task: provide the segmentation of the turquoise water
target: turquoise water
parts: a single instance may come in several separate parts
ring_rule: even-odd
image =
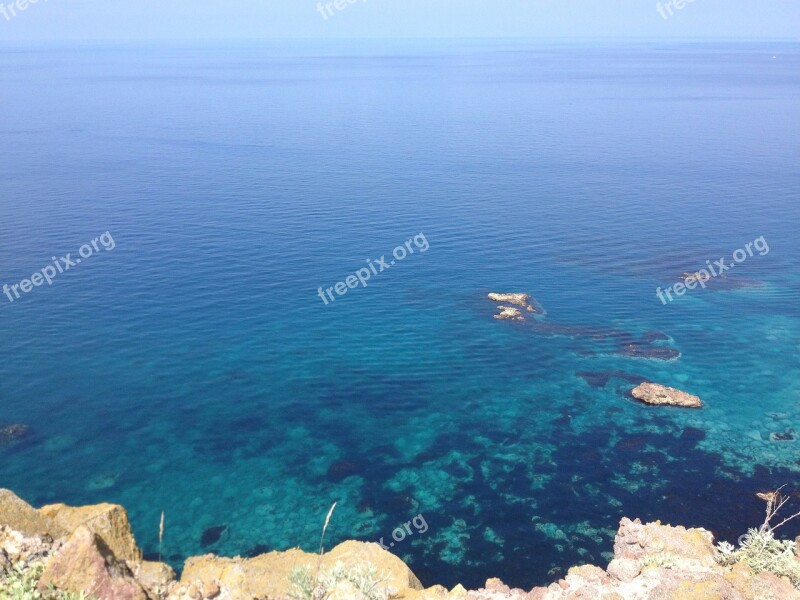
[[[363,42],[359,43],[73,47],[2,46],[0,132],[0,284],[14,284],[108,230],[115,244],[11,303],[0,295],[0,424],[27,424],[27,436],[0,448],[0,482],[33,503],[114,501],[127,506],[144,552],[156,553],[159,515],[166,512],[164,552],[177,568],[188,555],[212,551],[230,556],[300,546],[313,551],[329,506],[338,500],[326,545],[352,538],[388,542],[394,529],[421,513],[428,525],[392,547],[426,583],[478,585],[492,575],[523,588],[549,581],[576,562],[605,562],[621,516],[708,527],[730,541],[762,518],[755,492],[798,480],[800,441],[771,441],[770,433],[800,438],[800,238],[800,117],[800,46],[796,44],[587,44]],[[718,279],[663,306],[655,291],[761,237],[770,245]],[[317,294],[422,232],[429,245],[326,306]],[[702,396],[703,410],[651,409],[628,399],[632,382],[648,379]],[[544,313],[523,323],[494,320],[488,291],[529,291]],[[676,360],[636,358],[620,353],[631,342],[680,352]],[[209,528],[225,526],[219,539],[200,540]]]

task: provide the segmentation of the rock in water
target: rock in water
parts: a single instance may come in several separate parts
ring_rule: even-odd
[[[521,307],[529,312],[535,312],[533,306],[529,304],[530,296],[525,293],[488,293],[488,300],[499,303],[506,303]],[[493,317],[500,320],[515,320],[524,321],[525,319],[521,310],[513,307],[500,305],[496,308],[501,312]]]
[[[529,305],[529,295],[525,293],[491,293],[487,295],[490,301],[501,303],[507,303],[526,308],[529,311],[534,311],[533,307]]]
[[[682,276],[684,283],[689,283],[693,282],[700,283],[704,283],[712,279],[711,274],[704,270],[703,271],[693,272],[684,272]]]
[[[636,399],[648,404],[658,406],[665,405],[692,408],[701,408],[703,404],[700,398],[680,390],[652,383],[642,383],[631,391],[631,395]]]
[[[499,314],[494,315],[494,319],[507,320],[505,319],[520,320],[525,320],[520,310],[512,307],[498,306]]]

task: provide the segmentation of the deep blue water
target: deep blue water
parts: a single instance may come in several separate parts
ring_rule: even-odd
[[[705,527],[730,541],[762,519],[756,491],[798,482],[800,441],[770,441],[773,432],[800,439],[800,174],[800,44],[551,44],[483,42],[301,43],[279,44],[43,47],[5,44],[0,50],[0,284],[14,284],[108,230],[116,243],[13,302],[0,295],[0,424],[28,424],[28,436],[0,448],[0,482],[33,503],[118,501],[127,507],[144,551],[156,552],[160,511],[166,512],[165,553],[177,568],[188,555],[211,551],[231,555],[294,547],[315,548],[326,511],[338,499],[326,545],[352,538],[376,541],[420,513],[430,526],[393,547],[426,583],[478,585],[492,575],[524,588],[551,580],[575,562],[606,562],[620,516]],[[764,235],[770,253],[749,257],[728,275],[663,306],[654,291]],[[316,295],[421,232],[429,245],[327,306]],[[627,399],[631,375],[688,390],[707,402],[699,412],[648,408]],[[529,291],[547,314],[521,323],[495,321],[489,291]],[[645,346],[677,349],[681,358],[669,361],[627,357],[617,351],[657,330],[669,339]],[[219,541],[203,548],[200,536],[212,526],[228,526]]]

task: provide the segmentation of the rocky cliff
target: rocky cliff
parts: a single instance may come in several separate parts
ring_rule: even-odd
[[[613,559],[606,569],[591,565],[574,567],[563,580],[527,591],[510,589],[499,580],[489,580],[483,589],[470,591],[458,586],[451,591],[439,586],[426,588],[400,559],[375,544],[347,541],[321,556],[297,550],[267,553],[253,558],[225,558],[208,555],[188,559],[179,580],[169,565],[144,560],[133,536],[125,508],[109,504],[74,508],[59,504],[35,509],[8,490],[0,490],[0,598],[36,598],[18,592],[26,585],[46,598],[67,598],[61,592],[81,594],[100,600],[284,600],[292,597],[325,600],[437,600],[450,599],[485,600],[645,600],[800,600],[800,593],[789,580],[767,572],[755,573],[743,562],[722,566],[709,531],[622,519],[616,539]],[[790,557],[800,572],[800,556]]]

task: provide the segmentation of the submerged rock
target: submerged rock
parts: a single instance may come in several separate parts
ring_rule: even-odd
[[[206,529],[201,536],[200,542],[201,546],[205,548],[218,542],[227,530],[227,526],[224,525],[220,526],[214,526]]]
[[[349,477],[357,475],[364,471],[364,467],[358,461],[344,460],[339,460],[331,464],[326,473],[326,477],[332,481],[338,483]]]
[[[645,379],[641,376],[621,371],[612,371],[590,372],[580,371],[575,374],[584,380],[588,384],[593,387],[601,388],[606,386],[611,379],[620,379],[632,383],[640,382]]]
[[[645,382],[639,385],[631,391],[631,395],[636,399],[650,405],[660,406],[664,405],[691,408],[701,408],[703,404],[700,398],[683,391],[657,384]]]
[[[648,343],[659,342],[663,341],[665,342],[670,341],[671,338],[666,334],[659,331],[653,330],[645,333],[641,338],[643,342]]]
[[[23,424],[9,424],[11,425],[0,426],[0,446],[9,444],[26,436],[28,432],[28,427]]]
[[[651,346],[634,342],[627,344],[616,353],[631,358],[641,358],[661,360],[674,360],[680,357],[681,353],[676,349],[668,346],[658,345]]]

